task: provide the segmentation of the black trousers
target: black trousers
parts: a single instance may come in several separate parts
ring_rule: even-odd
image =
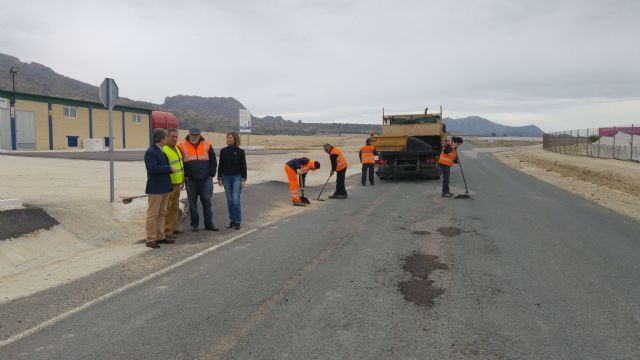
[[[450,174],[450,167],[445,165],[440,164],[440,168],[442,173],[443,183],[442,190],[442,194],[449,194],[450,192],[449,188]]]
[[[366,185],[367,174],[368,172],[369,183],[374,186],[374,164],[362,164],[362,177],[361,181],[362,185]]]
[[[346,168],[336,172],[337,177],[336,182],[336,189],[334,194],[337,195],[347,195],[347,193],[345,183],[346,173],[347,169]]]

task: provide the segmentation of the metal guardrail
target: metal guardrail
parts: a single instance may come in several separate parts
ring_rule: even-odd
[[[558,153],[572,155],[633,161],[640,162],[640,125],[631,125],[629,126],[620,126],[597,128],[571,130],[559,132],[545,133],[543,136],[543,149]]]

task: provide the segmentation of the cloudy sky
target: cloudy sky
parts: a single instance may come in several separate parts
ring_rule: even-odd
[[[545,1],[479,1],[376,0],[316,1],[223,0],[215,1],[35,1],[0,1],[0,25],[0,51],[30,61],[42,63],[67,76],[97,85],[107,76],[115,78],[124,97],[160,103],[169,95],[234,96],[256,115],[282,115],[289,119],[306,121],[378,123],[383,105],[387,112],[421,112],[426,105],[433,109],[443,105],[446,116],[459,117],[477,115],[509,125],[536,124],[545,130],[640,123],[640,1]]]

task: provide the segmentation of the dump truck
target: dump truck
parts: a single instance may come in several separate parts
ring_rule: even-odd
[[[428,113],[426,109],[424,113],[415,114],[385,115],[383,111],[382,122],[382,134],[371,136],[373,145],[378,152],[376,163],[376,174],[382,180],[407,176],[425,178],[439,179],[441,174],[438,164],[439,157],[442,147],[446,141],[446,128],[442,121],[442,108],[439,113]]]

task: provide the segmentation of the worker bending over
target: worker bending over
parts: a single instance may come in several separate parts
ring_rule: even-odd
[[[359,155],[360,161],[362,165],[362,175],[361,182],[364,187],[366,184],[367,174],[368,172],[368,176],[370,185],[374,186],[374,171],[375,155],[379,154],[371,144],[371,138],[367,138],[365,145],[360,148]]]
[[[348,165],[345,157],[340,149],[327,143],[324,146],[324,151],[329,154],[332,168],[331,167],[330,177],[335,173],[337,174],[336,187],[334,194],[329,196],[329,198],[334,199],[347,199],[347,193],[345,183],[346,173]]]
[[[301,197],[300,188],[304,187],[307,173],[312,170],[318,170],[320,167],[320,163],[305,157],[291,159],[284,166],[287,176],[291,195],[294,206],[306,206]],[[301,180],[301,184],[298,180],[299,176]],[[308,203],[308,200],[304,200]]]
[[[462,138],[453,136],[444,146],[440,155],[439,162],[440,167],[442,174],[443,182],[442,193],[442,197],[451,197],[454,195],[450,193],[449,185],[450,175],[450,170],[454,163],[458,163],[458,157],[457,150],[463,142]]]

